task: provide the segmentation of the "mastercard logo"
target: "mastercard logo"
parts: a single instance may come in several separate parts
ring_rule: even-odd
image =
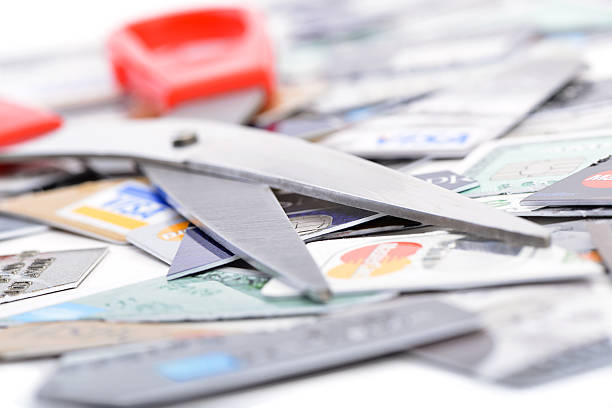
[[[612,170],[609,170],[595,174],[586,178],[582,181],[582,185],[592,188],[612,188]]]
[[[339,257],[340,264],[328,270],[326,273],[330,278],[345,279],[351,279],[363,277],[374,277],[389,274],[400,270],[411,263],[410,257],[418,252],[422,248],[421,244],[409,242],[385,242],[377,244],[370,245],[348,251]]]
[[[185,221],[173,225],[166,228],[158,232],[157,237],[162,240],[167,241],[180,241],[182,240],[186,230],[188,228],[189,222]]]

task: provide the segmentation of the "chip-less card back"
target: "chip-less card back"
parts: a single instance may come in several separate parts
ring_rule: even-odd
[[[14,255],[0,256],[0,303],[10,302],[26,298],[77,287],[81,282],[101,260],[107,252],[106,247],[89,249],[49,252],[27,251]]]
[[[381,237],[345,239],[330,241],[314,242],[307,245],[313,257],[320,267],[333,293],[354,293],[378,290],[391,290],[409,292],[432,290],[451,290],[533,282],[545,282],[597,277],[604,272],[600,264],[583,258],[565,249],[553,246],[548,248],[518,247],[495,241],[488,241],[456,234],[437,231],[429,233]],[[264,287],[263,294],[270,296],[295,296],[296,292],[275,279]]]
[[[555,138],[551,137],[533,138],[527,140],[519,138],[490,143],[482,146],[468,157],[462,165],[464,175],[478,180],[480,186],[461,193],[472,197],[476,197],[503,194],[513,194],[535,192],[556,182],[572,174],[609,155],[612,148],[612,137],[609,132],[596,132]]]
[[[521,204],[528,205],[557,206],[612,206],[612,161],[608,158],[575,173],[570,176],[551,185],[527,197],[521,201]]]
[[[160,223],[153,224],[135,229],[127,233],[126,238],[128,242],[163,261],[168,264],[171,264],[180,246],[186,230],[190,227],[190,223],[180,216],[176,216]]]
[[[7,199],[0,203],[0,211],[33,219],[59,228],[115,243],[126,243],[125,235],[131,230],[151,224],[158,223],[176,216],[176,212],[154,193],[153,189],[141,179],[120,179],[89,182],[78,185],[24,195]]]

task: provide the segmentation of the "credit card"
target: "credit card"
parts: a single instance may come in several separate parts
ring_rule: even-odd
[[[24,56],[23,60],[14,60],[9,64],[0,64],[0,87],[2,91],[2,96],[10,100],[22,101],[37,106],[44,106],[55,111],[96,106],[117,101],[121,95],[121,91],[108,65],[108,61],[103,47],[90,49],[49,53],[45,54]]]
[[[347,307],[364,302],[372,302],[390,298],[390,294],[375,294],[364,296],[340,296],[325,305],[312,302],[304,298],[283,300],[268,299],[261,295],[261,288],[269,281],[269,277],[257,271],[238,268],[222,268],[202,274],[169,281],[163,277],[119,288],[67,302],[16,315],[0,320],[0,325],[9,326],[22,323],[81,320],[90,320],[160,322],[207,321],[224,319],[308,315],[325,313],[336,308]]]
[[[357,226],[384,217],[384,215],[364,210],[303,196],[296,194],[276,191],[276,194],[291,223],[300,237],[304,240],[312,240],[325,235]],[[145,243],[139,245],[143,248],[152,247],[151,253],[156,253],[163,246],[169,254],[171,247],[175,254],[168,272],[168,279],[175,279],[180,277],[197,273],[230,263],[240,258],[225,248],[199,229],[194,227],[179,236],[173,237],[172,242],[165,242],[160,244],[159,232],[155,237],[148,232],[154,229],[143,230],[142,234],[137,230],[132,232],[132,241],[135,235],[139,235],[134,240]],[[182,229],[185,224],[177,224],[169,227],[162,225],[164,231],[168,228],[178,228]]]
[[[600,276],[603,270],[600,264],[580,257],[575,253],[559,247],[538,248],[513,246],[496,241],[489,241],[441,231],[429,233],[366,238],[355,238],[309,243],[308,248],[320,267],[333,293],[354,293],[378,290],[390,290],[408,292],[435,290],[451,290],[502,285],[590,278]],[[275,279],[264,287],[262,293],[267,296],[295,296],[296,292]]]
[[[239,259],[239,257],[230,252],[198,228],[193,227],[186,230],[176,254],[168,271],[167,278],[174,279],[217,267]]]
[[[384,215],[361,209],[339,205],[331,207],[317,210],[310,210],[299,212],[293,212],[288,214],[289,220],[303,240],[308,240],[338,231],[350,228],[359,225],[384,217]]]
[[[0,202],[0,211],[32,219],[58,228],[115,243],[126,243],[126,234],[133,229],[165,221],[176,216],[176,212],[163,201],[143,179],[115,179],[97,181],[9,198]]]
[[[385,216],[354,227],[335,232],[329,233],[313,239],[309,240],[309,242],[322,240],[327,240],[343,238],[367,236],[369,235],[380,234],[396,233],[400,231],[421,227],[423,225],[417,222],[393,217],[389,216]]]
[[[121,323],[94,321],[70,321],[66,322],[32,323],[6,328],[0,331],[0,360],[16,360],[57,356],[67,352],[97,347],[155,340],[196,336],[200,337],[221,335],[227,333],[222,331],[208,328],[205,324],[195,323],[164,324],[136,323]]]
[[[478,181],[466,176],[461,175],[451,171],[445,170],[435,172],[419,174],[415,174],[414,177],[418,178],[427,182],[452,191],[461,192],[478,186],[479,185]]]
[[[326,87],[323,83],[317,82],[311,82],[306,84],[285,85],[281,85],[278,89],[269,105],[266,106],[264,110],[256,115],[253,121],[254,125],[260,128],[266,128],[274,123],[282,120],[305,108],[321,95]]]
[[[591,238],[591,240],[595,246],[598,254],[602,260],[608,271],[608,272],[612,270],[612,247],[610,239],[612,232],[612,226],[608,220],[604,220],[602,221],[592,222],[587,224],[587,228]]]
[[[612,208],[606,207],[565,206],[567,207],[544,207],[531,211],[527,216],[532,217],[555,218],[571,217],[582,218],[608,217],[612,217]]]
[[[544,206],[530,206],[521,204],[522,200],[529,196],[529,193],[523,193],[521,194],[503,194],[478,197],[475,200],[503,211],[519,216],[530,216],[532,212],[543,207]]]
[[[10,302],[58,291],[77,287],[101,260],[107,252],[107,248],[94,248],[89,249],[49,252],[26,251],[13,255],[0,256],[0,303]]]
[[[167,275],[168,279],[173,279],[211,269],[240,259],[198,228],[193,227],[186,230],[181,240],[177,251]],[[380,219],[383,215],[364,210],[343,206],[336,206],[322,209],[290,213],[288,218],[300,237],[304,240],[312,240],[338,231],[343,230],[375,220]]]
[[[198,338],[122,346],[67,355],[62,361],[60,367],[42,387],[39,396],[60,401],[90,405],[121,407],[148,407],[161,404],[167,405],[193,398],[208,396],[332,368],[406,350],[424,344],[470,332],[478,328],[478,319],[475,315],[437,301],[422,301],[398,300],[327,316],[312,323],[293,327],[289,330],[243,334],[213,338]],[[125,381],[126,377],[138,381]]]
[[[26,235],[40,233],[45,231],[49,228],[47,226],[19,219],[0,215],[0,240],[4,240]]]
[[[345,206],[292,193],[277,191],[276,195],[295,229],[304,240],[311,240],[324,235],[347,229],[382,218],[382,214]],[[190,223],[177,215],[159,223],[152,224],[129,231],[126,235],[127,241],[161,260],[171,265],[177,253],[187,229],[194,228]],[[184,266],[189,265],[190,272],[178,274],[171,269],[168,276],[173,278],[213,268],[237,259],[234,255],[220,257],[218,252],[211,252],[209,247],[220,247],[210,236],[198,231],[196,240],[201,243],[200,248],[200,253],[197,257],[182,259],[181,267],[177,270],[184,271]],[[191,242],[188,253],[194,254],[194,248]],[[196,264],[206,258],[211,262]],[[411,223],[403,220],[402,225]],[[224,249],[224,253],[230,253]]]
[[[305,240],[343,229],[349,228],[364,223],[383,217],[384,215],[361,209],[346,206],[331,202],[284,191],[275,191],[276,196],[283,209],[299,235]]]
[[[528,118],[508,135],[508,137],[518,137],[565,133],[575,133],[589,130],[610,128],[612,107],[612,80],[607,78],[596,80],[580,78],[567,86],[540,109]]]
[[[562,247],[580,254],[590,255],[593,260],[598,260],[598,257],[593,253],[596,247],[592,240],[589,231],[589,225],[594,222],[591,220],[571,220],[573,221],[556,222],[544,225],[543,226],[551,231],[551,244]]]
[[[453,305],[479,314],[484,327],[482,331],[419,348],[413,352],[430,360],[491,380],[522,386],[534,385],[600,366],[612,363],[612,351],[606,306],[595,286],[587,283],[560,284],[470,291],[440,297],[445,301]],[[595,346],[608,343],[608,348]]]
[[[452,158],[464,157],[480,143],[502,136],[575,76],[579,70],[582,63],[576,58],[560,54],[544,56],[536,52],[507,65],[504,69],[485,77],[481,76],[475,79],[436,93],[432,96],[415,102],[396,112],[373,119],[333,134],[321,141],[327,146],[365,157],[377,159],[403,158],[429,156]],[[504,96],[503,100],[499,98],[501,92]]]
[[[179,248],[186,231],[191,224],[179,215],[159,223],[149,225],[132,230],[125,235],[128,242],[168,264],[171,264]]]
[[[521,204],[528,205],[555,206],[612,206],[612,160],[608,157],[569,176],[527,197],[521,201]]]
[[[64,182],[85,171],[84,166],[79,162],[75,160],[60,160],[56,161],[36,161],[27,163],[11,164],[3,164],[0,168],[0,197],[6,197],[25,193],[34,190],[38,190]]]
[[[470,197],[476,197],[503,194],[511,194],[535,192],[556,182],[572,174],[609,155],[612,148],[612,137],[609,132],[595,132],[571,136],[530,138],[529,139],[515,138],[490,143],[482,146],[465,159],[461,173],[466,176],[478,180],[480,186],[462,193]]]

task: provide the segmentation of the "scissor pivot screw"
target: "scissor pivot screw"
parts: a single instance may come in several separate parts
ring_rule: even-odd
[[[177,135],[172,141],[173,147],[179,148],[189,146],[198,143],[198,134],[194,131],[180,131]]]

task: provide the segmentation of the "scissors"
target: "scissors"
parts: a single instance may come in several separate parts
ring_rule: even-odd
[[[346,205],[455,230],[486,238],[506,241],[522,245],[545,246],[549,244],[549,233],[539,225],[503,212],[410,176],[363,159],[302,140],[247,127],[201,120],[167,119],[137,120],[75,120],[46,136],[7,148],[0,156],[0,161],[10,162],[44,158],[110,158],[136,161],[181,213],[226,247],[259,269],[284,278],[287,283],[314,299],[323,300],[329,297],[326,282],[271,191],[272,187]]]
[[[262,130],[210,121],[169,118],[132,120],[84,118],[66,121],[63,127],[40,138],[9,147],[0,154],[0,161],[15,162],[45,158],[107,158],[135,161],[178,211],[220,243],[260,270],[276,276],[313,300],[326,301],[331,295],[326,281],[269,188],[276,188],[346,205],[455,230],[482,237],[524,245],[545,246],[550,242],[548,231],[538,225],[502,212],[410,176],[360,158],[315,144]],[[165,75],[189,73],[195,89],[206,95],[209,90],[205,84],[215,84],[214,75],[208,71],[172,64],[165,53],[175,50],[180,54],[203,42],[209,32],[196,30],[197,36],[166,35],[169,44],[163,45],[155,35],[155,27],[179,29],[196,17],[211,17],[205,11],[182,13],[129,25],[111,37],[114,65],[120,81],[127,89],[151,99],[161,109],[169,109],[195,95],[188,92],[184,81],[163,81]],[[220,84],[210,90],[213,94],[246,86],[260,87],[268,94],[272,92],[273,67],[258,60],[247,66],[253,75],[236,74],[233,83],[226,77],[227,71],[215,71]],[[233,43],[254,34],[258,41],[264,41],[256,19],[235,10],[214,14],[215,18],[235,20],[220,36],[221,46],[237,52],[243,48]],[[157,70],[151,70],[157,64],[163,65]],[[233,66],[219,63],[216,67]],[[223,56],[220,52],[212,61]],[[182,42],[191,46],[178,46]]]

